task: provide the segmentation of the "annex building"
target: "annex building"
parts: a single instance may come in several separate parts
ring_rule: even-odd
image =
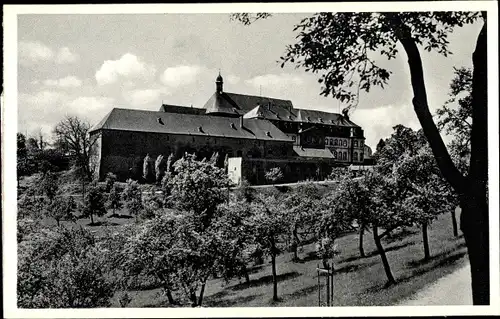
[[[230,93],[223,90],[223,79],[220,73],[216,80],[216,90],[202,108],[162,104],[158,111],[154,111],[114,108],[97,124],[89,132],[94,142],[92,160],[98,178],[102,180],[108,172],[115,173],[120,180],[131,178],[141,181],[144,158],[148,155],[154,161],[160,154],[166,158],[173,153],[174,160],[180,158],[186,153],[196,153],[198,158],[210,158],[215,151],[219,153],[218,165],[222,167],[227,156],[227,169],[230,177],[236,184],[245,179],[252,184],[266,184],[264,174],[271,168],[280,167],[284,176],[282,182],[291,182],[309,179],[322,179],[328,175],[333,166],[362,165],[370,162],[371,149],[363,143],[365,139],[363,129],[351,121],[346,113],[342,114],[305,109],[294,108],[291,101],[266,97]]]

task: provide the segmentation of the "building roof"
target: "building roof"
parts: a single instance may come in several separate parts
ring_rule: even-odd
[[[206,110],[202,108],[198,108],[185,106],[172,105],[166,104],[162,104],[159,111],[164,112],[176,113],[187,114],[194,114],[201,115],[205,114]]]
[[[329,125],[352,127],[359,127],[359,126],[338,113],[331,113],[317,110],[295,109],[289,109],[272,106],[270,107],[258,105],[245,114],[243,118],[261,118],[271,120],[277,120],[295,122],[299,122],[316,124]]]
[[[321,158],[330,159],[335,159],[333,155],[329,149],[306,148],[304,148],[300,146],[294,146],[293,149],[296,154],[301,157]]]
[[[292,142],[292,140],[267,120],[249,119],[244,120],[243,128],[240,128],[240,118],[235,118],[203,115],[205,116],[190,114],[172,113],[153,111],[114,108],[111,112],[106,115],[100,122],[91,129],[91,133],[102,129],[128,131],[190,135],[252,139],[271,141]]]
[[[297,120],[295,121],[303,122],[319,124],[331,125],[353,127],[360,127],[351,121],[340,114],[321,111],[317,110],[303,109],[296,109],[297,115]]]
[[[241,115],[245,114],[259,105],[266,106],[270,105],[271,108],[278,109],[289,110],[293,108],[292,102],[288,100],[284,100],[272,98],[224,92],[219,93],[215,92],[204,105],[203,108],[206,109],[206,113],[220,113]]]

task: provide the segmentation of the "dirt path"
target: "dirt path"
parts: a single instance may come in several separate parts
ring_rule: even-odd
[[[472,305],[472,301],[470,281],[470,266],[468,262],[465,265],[454,272],[442,278],[418,292],[409,299],[399,304],[401,306],[418,306],[441,305]]]

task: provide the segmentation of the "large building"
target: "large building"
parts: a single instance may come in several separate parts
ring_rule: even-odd
[[[92,162],[96,169],[97,178],[102,179],[109,172],[115,173],[121,181],[127,178],[141,179],[144,158],[148,155],[154,160],[159,155],[166,157],[173,153],[174,158],[180,158],[185,153],[196,153],[199,158],[210,158],[215,151],[219,153],[219,165],[223,165],[225,157],[228,157],[228,174],[237,183],[244,179],[254,184],[266,183],[264,173],[273,167],[280,167],[284,174],[283,182],[323,178],[329,174],[332,167],[352,164],[359,165],[365,163],[365,154],[367,147],[364,143],[365,139],[363,129],[351,121],[346,113],[340,114],[321,111],[294,108],[291,101],[266,97],[230,93],[223,91],[223,79],[220,73],[216,80],[216,90],[202,108],[162,104],[159,111],[152,111],[114,108],[96,125],[92,128],[90,133],[94,143]]]

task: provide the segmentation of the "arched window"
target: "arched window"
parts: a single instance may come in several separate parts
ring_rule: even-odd
[[[335,159],[337,158],[337,153],[334,149],[332,152],[334,160]]]
[[[343,152],[343,160],[347,160],[347,152]]]
[[[360,161],[363,161],[363,155],[364,157],[363,153],[360,153]]]
[[[338,141],[339,140],[335,139],[334,144],[336,147],[338,145]]]
[[[325,145],[328,145],[328,138],[325,138]]]
[[[358,153],[356,152],[354,152],[353,157],[354,161],[358,161]]]
[[[356,139],[354,142],[354,147],[358,147],[358,142]]]
[[[347,140],[344,140],[343,142],[343,146],[346,147],[347,147]]]

